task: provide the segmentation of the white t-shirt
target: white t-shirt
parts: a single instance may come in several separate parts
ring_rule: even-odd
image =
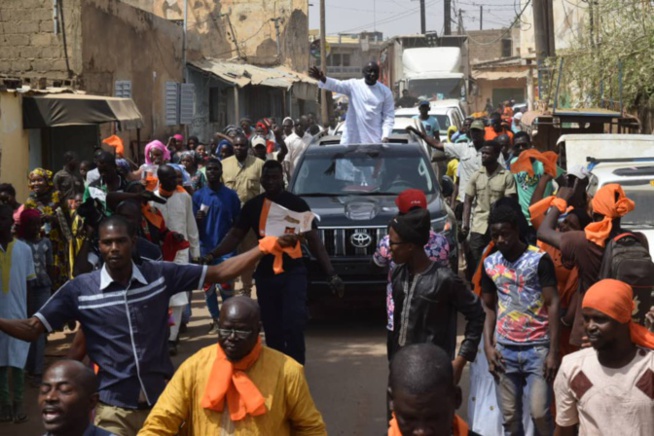
[[[556,422],[559,426],[566,427],[579,424],[579,435],[605,435],[609,436],[620,435],[654,435],[654,351],[640,348],[631,362],[622,368],[615,369],[604,367],[599,363],[596,350],[588,348],[565,356],[555,381],[554,388],[556,399]]]

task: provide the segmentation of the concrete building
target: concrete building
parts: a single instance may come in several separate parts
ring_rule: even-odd
[[[380,32],[363,32],[358,34],[343,34],[327,36],[328,51],[326,71],[325,72],[328,76],[336,79],[343,80],[362,77],[362,69],[368,62],[372,61],[379,62],[383,43],[383,34]],[[319,38],[319,30],[312,30],[308,39],[312,42]],[[319,65],[321,59],[314,57],[313,61],[315,65]]]
[[[170,122],[170,106],[167,102],[167,84],[179,84],[183,81],[182,55],[183,29],[178,25],[116,0],[68,0],[64,2],[48,0],[1,0],[0,5],[0,25],[5,32],[0,41],[0,75],[17,78],[34,88],[49,86],[66,86],[92,94],[131,97],[142,114],[144,122],[143,129],[119,132],[125,143],[127,156],[139,153],[138,144],[131,148],[129,144],[140,136],[141,144],[148,138],[156,137],[163,138],[180,130],[181,126]],[[84,159],[92,156],[93,146],[100,145],[100,139],[111,135],[114,126],[110,123],[99,126],[74,126],[40,129],[40,133],[30,131],[30,166],[40,165],[55,169],[61,167],[63,150],[73,149]]]
[[[253,0],[249,1],[235,0],[123,0],[124,2],[163,18],[183,24],[186,11],[189,43],[198,45],[204,57],[216,59],[230,59],[263,66],[285,65],[296,71],[306,71],[308,67],[309,48],[307,43],[308,25],[308,2],[304,0]]]

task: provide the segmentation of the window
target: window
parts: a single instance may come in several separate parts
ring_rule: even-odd
[[[350,55],[351,54],[342,54],[342,66],[351,66]]]
[[[511,57],[512,55],[513,41],[510,39],[503,39],[502,42],[502,57]]]
[[[115,81],[114,92],[114,97],[128,98],[132,98],[132,82],[129,80],[119,80]]]
[[[340,66],[341,60],[341,55],[337,53],[334,53],[330,55],[328,59],[328,64],[332,66]]]

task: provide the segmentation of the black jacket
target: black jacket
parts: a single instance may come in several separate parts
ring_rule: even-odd
[[[409,284],[409,271],[407,265],[399,265],[393,273],[392,279],[394,306],[394,329],[392,333],[391,355],[402,347],[410,344],[430,342],[442,348],[454,359],[455,354],[457,331],[457,312],[462,313],[466,319],[465,337],[458,354],[470,362],[474,361],[483,331],[485,316],[479,297],[472,293],[464,282],[448,268],[439,267],[435,262],[426,271],[413,277],[413,282]]]

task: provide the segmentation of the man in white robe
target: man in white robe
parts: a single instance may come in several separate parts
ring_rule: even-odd
[[[390,89],[378,81],[379,75],[379,66],[373,62],[369,62],[363,69],[363,78],[341,81],[326,77],[324,73],[317,67],[312,67],[309,71],[310,76],[318,81],[319,88],[347,95],[349,99],[349,106],[347,111],[344,131],[341,140],[341,144],[358,144],[387,142],[392,131],[394,122],[394,99]]]
[[[160,211],[169,230],[180,234],[190,243],[190,248],[177,251],[174,262],[178,264],[188,264],[190,259],[196,259],[200,258],[199,233],[193,209],[191,196],[182,188],[177,186],[177,174],[174,168],[168,165],[163,165],[158,168],[159,188],[154,192],[168,201],[164,204],[152,202],[152,205]],[[169,344],[171,355],[177,355],[177,341],[184,307],[190,302],[186,292],[180,292],[171,297],[170,302],[174,324],[170,329]]]

